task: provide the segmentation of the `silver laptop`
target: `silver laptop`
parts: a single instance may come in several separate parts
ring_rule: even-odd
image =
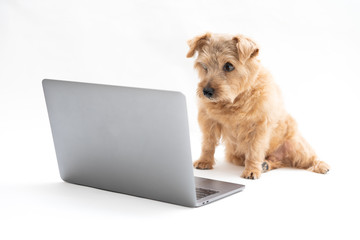
[[[67,182],[126,194],[191,207],[199,207],[243,190],[245,186],[237,184],[195,177],[193,171],[185,96],[178,92],[154,90],[84,83],[44,79],[42,82],[50,121],[60,175],[63,180]]]

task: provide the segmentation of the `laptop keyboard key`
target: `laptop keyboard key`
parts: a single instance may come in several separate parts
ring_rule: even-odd
[[[196,192],[197,200],[201,199],[214,194],[219,192],[214,190],[201,188],[196,188]]]

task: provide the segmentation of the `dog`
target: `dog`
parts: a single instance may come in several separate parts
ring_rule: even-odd
[[[193,164],[196,169],[212,169],[215,163],[214,158],[215,149],[221,139],[225,146],[225,153],[227,161],[244,167],[241,177],[248,179],[258,179],[263,172],[282,167],[291,167],[305,169],[317,173],[325,174],[331,169],[327,163],[319,160],[314,151],[298,130],[296,121],[286,112],[279,87],[275,83],[269,71],[265,69],[257,58],[259,51],[258,45],[251,38],[241,35],[232,35],[207,33],[188,40],[189,50],[186,57],[191,58],[197,53],[194,67],[198,72],[200,80],[197,90],[199,102],[198,120],[203,136],[201,157]]]

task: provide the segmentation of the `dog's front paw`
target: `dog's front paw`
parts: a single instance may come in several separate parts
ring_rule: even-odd
[[[200,169],[204,170],[209,169],[213,169],[213,165],[214,163],[215,162],[206,160],[200,159],[196,161],[193,164],[193,165],[196,169]]]
[[[254,168],[245,168],[241,176],[242,177],[248,179],[259,179],[261,175],[261,170]]]

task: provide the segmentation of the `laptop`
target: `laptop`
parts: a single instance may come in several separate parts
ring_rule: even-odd
[[[50,123],[60,175],[63,180],[71,183],[156,200],[189,207],[199,207],[244,190],[244,185],[207,179],[194,176],[192,162],[185,95],[179,92],[145,89],[95,84],[45,79],[42,82]]]

